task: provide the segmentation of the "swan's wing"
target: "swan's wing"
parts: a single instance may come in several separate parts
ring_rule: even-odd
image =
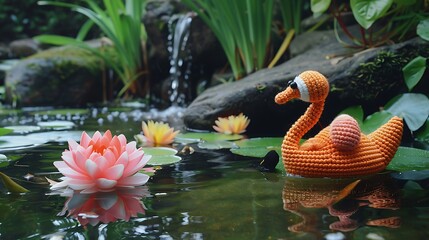
[[[315,136],[312,138],[310,138],[302,144],[299,148],[300,150],[304,150],[309,151],[318,150],[328,145],[330,141],[330,133],[329,135],[330,130],[328,129],[331,127],[326,127]]]

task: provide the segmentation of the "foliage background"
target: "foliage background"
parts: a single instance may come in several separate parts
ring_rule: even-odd
[[[87,19],[86,17],[80,14],[72,13],[70,9],[64,9],[52,6],[40,6],[37,4],[38,0],[0,0],[0,42],[8,42],[13,40],[32,37],[36,35],[48,33],[74,37],[77,33],[82,25]],[[99,35],[99,31],[94,28],[90,34],[91,36],[95,37]],[[82,0],[69,0],[70,3],[82,3]],[[95,2],[100,3],[103,1],[101,0],[95,0]]]

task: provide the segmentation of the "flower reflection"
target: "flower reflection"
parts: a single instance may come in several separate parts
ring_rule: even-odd
[[[84,226],[88,224],[94,226],[100,223],[106,223],[113,222],[117,220],[123,220],[128,221],[132,217],[137,217],[138,214],[145,214],[145,208],[141,199],[150,196],[147,187],[143,186],[144,187],[128,188],[119,188],[109,192],[97,192],[89,194],[82,193],[77,191],[73,191],[69,189],[59,194],[68,198],[64,205],[63,209],[59,215],[66,215],[75,218]]]
[[[282,194],[284,209],[299,216],[303,219],[300,223],[289,226],[289,230],[295,232],[306,232],[314,234],[319,238],[321,233],[320,228],[326,221],[325,211],[322,209],[327,209],[330,216],[338,219],[329,222],[329,229],[339,231],[346,232],[355,230],[362,225],[396,228],[400,226],[400,218],[395,216],[386,218],[370,219],[363,219],[358,217],[360,211],[364,211],[362,207],[364,206],[375,209],[394,210],[399,209],[400,205],[400,198],[399,189],[394,187],[392,178],[385,173],[384,175],[376,175],[362,180],[355,185],[351,189],[349,184],[355,180],[323,179],[307,179],[287,177],[284,186]]]

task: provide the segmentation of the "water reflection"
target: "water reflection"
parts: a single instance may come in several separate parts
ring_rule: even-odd
[[[328,179],[308,179],[288,177],[286,178],[282,194],[284,209],[295,214],[301,218],[301,222],[291,225],[288,229],[293,232],[302,232],[311,233],[320,237],[326,224],[330,230],[345,232],[356,230],[359,226],[381,226],[391,228],[398,228],[400,225],[400,217],[395,215],[401,204],[400,199],[400,189],[395,187],[394,180],[387,174],[380,174],[363,179],[359,183],[355,182],[358,179],[344,179],[340,180]],[[378,209],[384,213],[370,214],[365,209]],[[353,182],[358,184],[353,187]]]
[[[60,195],[68,198],[64,205],[63,210],[57,215],[61,216],[68,215],[66,216],[75,218],[84,226],[88,224],[94,226],[100,223],[106,223],[113,222],[117,220],[122,220],[129,221],[131,217],[137,217],[138,214],[145,214],[145,207],[142,201],[142,198],[150,196],[150,194],[147,187],[139,187],[137,188],[119,188],[109,192],[98,192],[90,194],[85,194],[75,191],[66,191],[61,193]]]

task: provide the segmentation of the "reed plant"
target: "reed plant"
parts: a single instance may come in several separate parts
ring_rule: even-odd
[[[272,29],[273,4],[275,0],[181,0],[185,4],[198,14],[202,19],[213,31],[223,48],[235,78],[238,80],[244,76],[262,68],[266,65],[267,59],[267,50],[270,45]]]
[[[34,38],[40,42],[57,45],[70,45],[79,47],[87,50],[102,58],[108,66],[114,70],[118,77],[122,80],[123,86],[117,96],[121,96],[128,91],[133,94],[138,94],[142,91],[141,87],[141,83],[137,82],[145,72],[145,55],[143,52],[147,37],[145,28],[141,21],[145,8],[146,0],[108,0],[103,0],[104,5],[104,9],[99,6],[92,0],[84,0],[88,7],[65,2],[51,1],[39,1],[39,5],[52,5],[62,7],[66,7],[86,16],[88,20],[81,28],[76,38],[54,35],[40,35]],[[103,34],[111,41],[113,50],[115,51],[117,58],[113,62],[111,55],[107,55],[102,49],[94,48],[83,41],[91,28],[94,24],[99,27]],[[148,89],[143,90],[148,92]]]

